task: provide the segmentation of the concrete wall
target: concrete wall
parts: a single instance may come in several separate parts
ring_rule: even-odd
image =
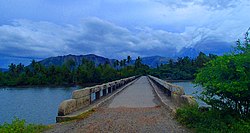
[[[178,86],[173,84],[171,84],[161,79],[149,75],[150,80],[154,82],[154,84],[155,84],[166,93],[167,96],[171,98],[172,102],[174,102],[174,104],[178,106],[189,105],[193,105],[197,104],[197,103],[193,96],[187,95],[185,95],[183,87]]]
[[[83,108],[88,106],[96,101],[101,99],[103,97],[111,93],[128,83],[136,79],[138,77],[134,76],[132,77],[126,78],[110,82],[100,85],[92,86],[94,87],[89,87],[78,90],[73,91],[71,99],[63,101],[60,105],[58,111],[58,116],[64,116],[70,114]]]

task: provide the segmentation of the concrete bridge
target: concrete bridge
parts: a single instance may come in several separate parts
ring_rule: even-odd
[[[72,99],[67,100],[62,102],[59,108],[57,122],[67,121],[76,118],[78,116],[88,112],[93,108],[96,110],[90,116],[84,119],[63,123],[56,124],[52,129],[47,132],[98,132],[190,132],[175,121],[174,116],[176,109],[186,104],[196,104],[195,100],[190,96],[185,95],[182,87],[171,84],[152,76],[134,77],[129,78],[123,79],[108,83],[75,91],[72,94]]]

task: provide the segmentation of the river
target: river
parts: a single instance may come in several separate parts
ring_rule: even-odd
[[[55,119],[57,115],[58,107],[61,102],[66,99],[70,99],[72,91],[76,90],[79,87],[59,88],[61,87],[55,88],[50,88],[42,87],[44,88],[38,87],[40,88],[0,88],[0,124],[2,124],[6,122],[10,123],[15,116],[21,119],[25,119],[27,123],[46,124],[50,124],[55,123]]]
[[[71,93],[80,87],[73,87],[65,88],[61,87],[55,88],[43,87],[45,88],[38,87],[36,88],[0,88],[0,124],[6,122],[10,123],[15,116],[21,119],[25,119],[27,123],[44,124],[51,124],[55,123],[55,117],[56,119],[59,104],[64,100],[71,98]],[[190,82],[176,82],[172,83],[183,87],[186,94],[191,95],[195,97],[200,106],[206,106],[206,104],[197,98],[202,90],[201,86],[196,87]]]
[[[200,86],[194,86],[196,85],[191,82],[172,82],[172,83],[177,85],[183,87],[184,89],[185,94],[194,96],[194,97],[198,103],[200,107],[201,106],[208,106],[207,104],[198,98],[201,94],[202,90],[202,87]]]

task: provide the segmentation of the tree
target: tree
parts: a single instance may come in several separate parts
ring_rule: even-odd
[[[117,67],[116,60],[113,64],[113,67],[116,68]]]
[[[122,60],[123,66],[126,66],[126,61],[127,63],[126,59],[124,59]]]
[[[207,61],[208,63],[209,59],[204,53],[200,52],[197,58],[196,59],[197,67],[200,68],[204,66]]]
[[[34,67],[36,63],[37,62],[33,59],[31,62],[31,65],[34,69]]]
[[[236,49],[240,51],[239,54],[224,55],[213,60],[206,64],[204,68],[200,69],[196,77],[195,82],[203,86],[204,90],[202,94],[203,100],[214,108],[221,110],[229,110],[229,112],[233,112],[238,114],[243,117],[249,116],[250,104],[250,59],[249,44],[249,40],[244,43],[244,48],[238,45]],[[240,41],[236,42],[239,43]]]
[[[243,42],[239,40],[236,41],[236,43],[237,47],[235,49],[237,53],[249,53],[250,51],[250,38],[249,37],[250,27],[245,34],[244,41]]]
[[[119,60],[116,60],[116,65],[119,66]]]
[[[170,58],[169,63],[170,68],[172,68],[174,64],[174,62],[172,58],[171,60]]]
[[[57,72],[56,71],[56,67],[53,65],[49,66],[49,67],[47,71],[47,81],[48,79],[47,83],[50,84],[55,84],[56,80]]]
[[[213,60],[207,64],[205,68],[201,69],[197,75],[195,82],[202,85],[204,88],[203,96],[203,100],[214,108],[221,109],[231,109],[239,114],[244,115],[249,113],[250,105],[250,86],[249,88],[250,82],[250,54],[249,54],[231,56],[233,55],[226,55],[216,58],[218,59]]]
[[[24,65],[20,63],[16,66],[16,72],[19,74],[23,72],[24,70]]]
[[[138,74],[147,74],[149,70],[148,66],[142,64],[140,57],[137,58],[136,65],[131,65],[126,65],[126,63],[130,62],[131,58],[132,57],[128,56],[128,62],[125,58],[119,62],[117,59],[114,63],[114,67],[111,67],[109,60],[105,61],[105,64],[101,64],[96,67],[94,62],[90,61],[86,59],[83,59],[81,65],[77,66],[74,60],[72,59],[69,60],[61,66],[56,66],[52,65],[48,67],[46,67],[39,62],[33,60],[29,66],[25,67],[21,63],[17,65],[13,64],[13,63],[9,65],[9,71],[4,73],[0,72],[0,86],[7,85],[5,86],[39,85],[70,85],[74,84],[97,83],[101,83],[131,76]],[[137,66],[136,70],[135,66]],[[121,65],[121,67],[118,66]]]
[[[127,56],[127,63],[128,65],[131,61],[131,56]]]
[[[4,74],[1,70],[0,72],[0,86],[4,86],[5,84]]]
[[[135,61],[135,68],[140,68],[142,65],[142,61],[139,55],[138,57]]]
[[[16,73],[16,65],[12,63],[9,65],[9,71],[12,76],[14,76]]]
[[[120,60],[120,64],[119,62],[121,69],[123,66],[123,60]]]
[[[76,65],[76,62],[72,59],[68,59],[70,60],[67,60],[65,64],[67,66],[65,67],[69,67],[67,68],[71,70],[69,71],[74,71],[74,69]]]

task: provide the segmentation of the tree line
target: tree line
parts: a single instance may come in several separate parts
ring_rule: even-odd
[[[69,60],[65,62],[62,66],[57,66],[53,65],[46,67],[40,63],[33,60],[30,65],[25,67],[23,64],[13,64],[13,63],[9,65],[9,70],[6,72],[0,72],[0,86],[19,86],[40,85],[38,86],[45,85],[61,86],[68,85],[80,85],[88,83],[101,83],[136,75],[146,74],[149,67],[143,64],[141,59],[139,56],[135,61],[135,63],[131,65],[131,58],[129,55],[126,59],[119,61],[115,61],[113,67],[107,62],[104,64],[99,64],[97,67],[94,62],[89,60],[83,59],[81,65],[77,66],[73,60]]]
[[[216,58],[218,56],[211,54],[207,55],[202,52],[194,59],[187,57],[181,57],[176,60],[170,59],[168,63],[159,65],[155,68],[151,68],[143,63],[139,56],[132,64],[132,60],[131,56],[128,56],[127,59],[117,60],[113,62],[113,65],[111,65],[107,62],[103,64],[96,66],[94,62],[83,58],[81,65],[77,66],[74,60],[69,60],[65,62],[62,66],[58,66],[52,65],[48,67],[43,66],[42,64],[33,60],[29,66],[25,66],[21,63],[17,65],[13,63],[9,65],[9,71],[5,72],[0,72],[0,86],[18,86],[41,85],[53,85],[57,86],[62,85],[79,85],[89,83],[101,83],[135,75],[145,75],[149,74],[163,79],[176,80],[189,80],[194,79],[194,75],[198,69],[203,67],[205,63],[211,60]]]
[[[162,79],[173,80],[193,80],[195,77],[195,73],[196,73],[198,69],[202,68],[208,62],[216,58],[217,56],[218,55],[211,54],[207,55],[202,52],[201,51],[197,57],[193,59],[187,56],[185,57],[179,57],[176,62],[172,59],[171,58],[167,64],[162,64],[156,68],[151,70],[150,73],[152,75],[158,77]]]

